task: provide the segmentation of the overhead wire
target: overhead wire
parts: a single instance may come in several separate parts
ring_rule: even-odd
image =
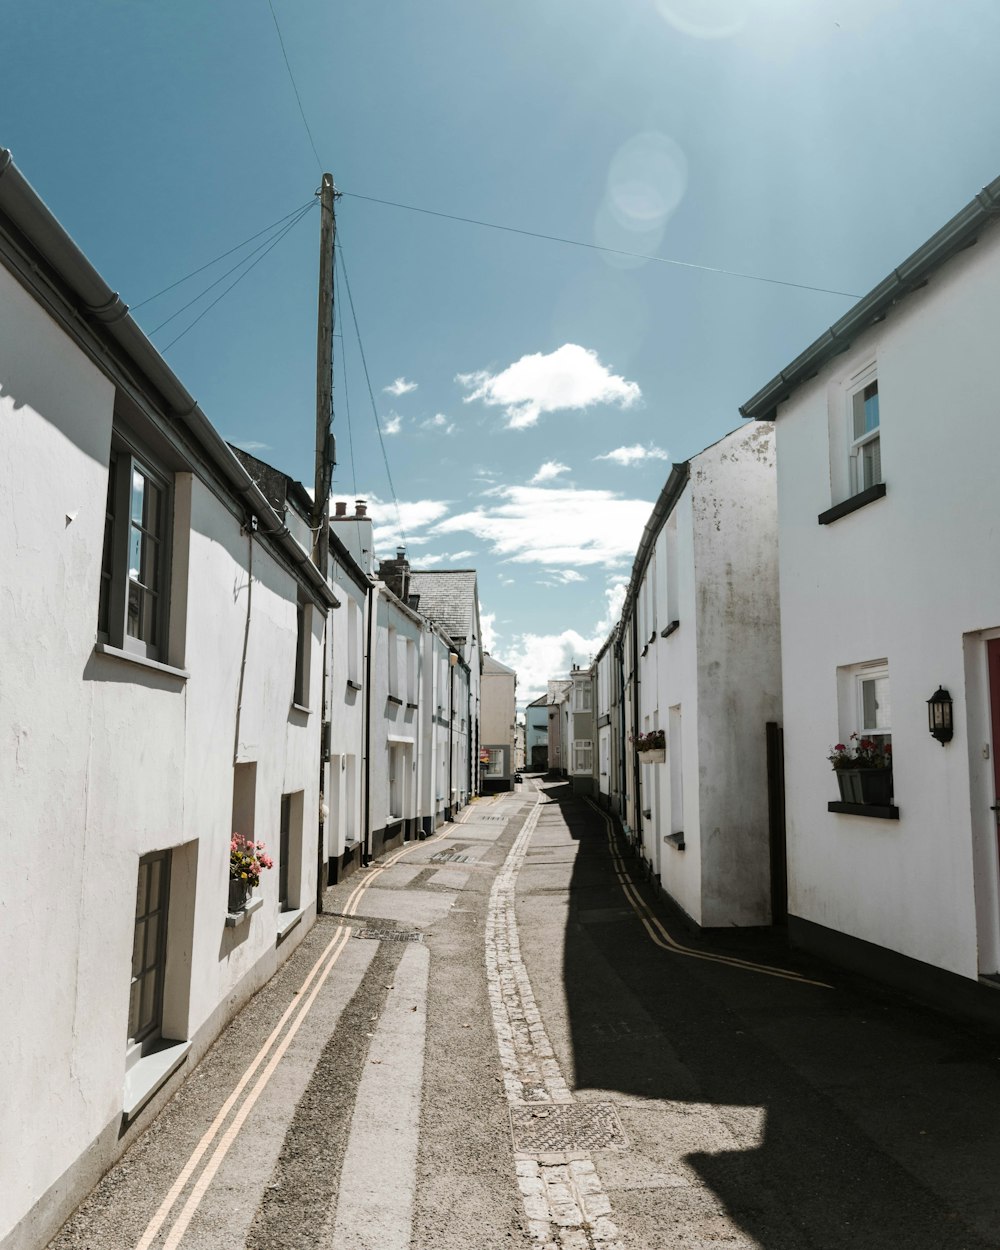
[[[242,281],[290,232],[309,212],[307,208],[272,239],[264,252],[250,265],[201,312],[186,328],[169,343],[159,350],[162,354],[169,350],[187,334],[198,322]]]
[[[371,382],[350,285],[342,242],[337,245],[340,256],[342,270],[360,355],[378,435],[389,486],[396,512],[399,532],[404,546],[406,545],[406,536],[403,526],[399,504],[392,478],[380,420]],[[342,231],[338,229],[338,234],[342,235]]]
[[[323,166],[306,115],[287,53],[281,30],[272,1],[268,0],[268,4],[277,34],[283,57],[302,120],[319,169],[322,176]]]
[[[689,269],[814,292],[829,294],[857,300],[859,295],[828,288],[718,267],[704,265],[656,255],[630,251],[557,235],[540,232],[426,208],[342,190],[343,196],[403,210],[494,230],[599,252]]]
[[[154,335],[181,314],[200,300],[210,291],[243,266],[256,254],[266,248],[273,241],[278,241],[282,237],[304,217],[313,206],[315,200],[301,208],[287,226],[271,235],[218,278],[217,278],[148,333]]]
[[[314,201],[310,200],[233,247],[152,295],[137,303],[130,306],[130,311],[134,312],[172,290],[241,249],[261,236],[273,230],[304,209],[311,207]]]

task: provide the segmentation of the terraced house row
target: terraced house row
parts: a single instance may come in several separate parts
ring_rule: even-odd
[[[478,787],[481,650],[476,572],[410,570],[403,553],[375,568],[371,519],[363,502],[337,503],[325,569],[312,563],[311,498],[299,483],[226,442],[13,164],[0,149],[0,402],[4,447],[0,465],[0,626],[4,665],[0,690],[3,893],[0,1037],[6,1070],[0,1137],[6,1143],[0,1243],[6,1248],[45,1244],[48,1236],[150,1119],[224,1026],[300,941],[314,919],[323,888],[391,847],[433,830],[467,803]],[[246,876],[232,877],[233,834],[247,858]]]
[[[616,813],[649,874],[695,926],[786,925],[791,941],[969,1017],[1000,1017],[1000,584],[996,551],[1000,524],[997,329],[1000,324],[1000,184],[997,179],[741,407],[747,423],[670,472],[635,555],[622,615],[591,666],[548,688],[548,760]]]

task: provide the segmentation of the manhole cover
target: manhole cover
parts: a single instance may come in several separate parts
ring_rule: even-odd
[[[366,928],[355,931],[353,935],[355,938],[373,940],[401,942],[423,941],[423,934],[419,932],[394,930],[386,930]]]
[[[468,862],[469,856],[463,853],[457,852],[446,852],[442,851],[437,853],[431,857],[431,862],[436,863],[458,862],[461,863]]]
[[[609,1103],[569,1104],[542,1103],[512,1106],[510,1113],[515,1151],[531,1154],[563,1153],[580,1150],[590,1150],[627,1145],[627,1140],[613,1106]]]

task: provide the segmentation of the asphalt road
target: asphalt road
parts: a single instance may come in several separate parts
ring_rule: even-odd
[[[476,801],[437,837],[406,848],[328,892],[325,913],[278,974],[234,1021],[148,1131],[110,1172],[51,1244],[53,1250],[240,1250],[511,1250],[531,1246],[575,1250],[745,1250],[983,1250],[1000,1245],[1000,1042],[788,951],[774,933],[693,935],[653,899],[598,810],[557,785],[529,780],[514,795]]]

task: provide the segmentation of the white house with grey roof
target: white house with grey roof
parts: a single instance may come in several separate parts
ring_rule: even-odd
[[[414,569],[409,572],[409,598],[416,610],[440,627],[454,644],[468,673],[468,682],[465,692],[466,710],[458,709],[458,717],[468,724],[467,753],[461,764],[466,773],[467,796],[471,797],[479,793],[482,645],[477,574],[475,570],[441,570],[423,571]]]
[[[5,1143],[0,1238],[6,1250],[44,1246],[71,1209],[145,1127],[226,1024],[303,937],[316,912],[323,621],[338,600],[309,558],[308,526],[292,500],[275,501],[240,462],[104,281],[0,149],[0,527],[0,632],[5,650],[0,702],[4,951],[0,980],[0,1044],[6,1065],[0,1136]],[[230,911],[230,840],[234,830],[264,844],[275,860],[244,910]]]
[[[1000,582],[995,544],[1000,525],[997,329],[1000,324],[1000,186],[998,178],[742,407],[743,415],[775,423],[777,446],[789,931],[794,941],[925,995],[996,1015],[1000,979]],[[850,745],[853,734],[869,738],[887,766],[850,781],[830,768],[831,745]]]
[[[487,653],[483,653],[482,690],[482,704],[481,723],[483,763],[481,773],[483,788],[491,791],[513,789],[515,770],[516,691],[517,673]]]

